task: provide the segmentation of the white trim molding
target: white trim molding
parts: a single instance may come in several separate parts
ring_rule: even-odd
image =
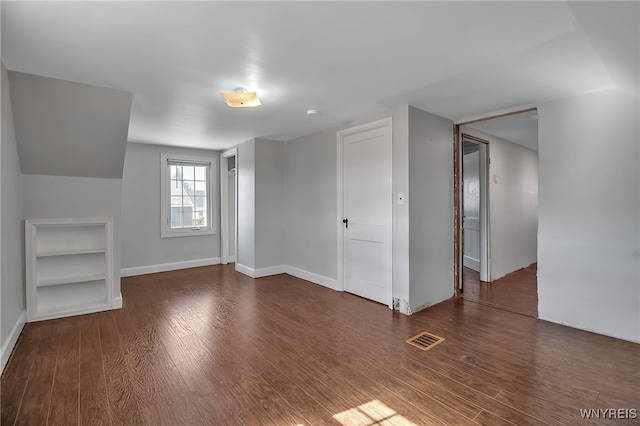
[[[118,309],[122,308],[123,304],[123,301],[121,293],[119,295],[113,298],[112,305],[112,309]]]
[[[285,266],[285,273],[292,276],[323,286],[336,291],[344,291],[339,285],[337,279],[335,279],[324,276],[308,271],[290,266]]]
[[[235,236],[236,247],[237,245],[237,195],[232,201],[228,199],[228,183],[230,176],[228,169],[228,159],[235,156],[236,162],[236,168],[238,164],[237,159],[237,148],[232,148],[220,154],[220,209],[221,231],[220,235],[221,241],[221,263],[226,264],[230,262],[235,262],[235,255],[231,261],[228,231],[229,233],[229,224],[228,209],[230,201],[234,203],[236,216],[233,223],[236,223]],[[235,181],[236,195],[237,193],[237,171],[232,177]],[[234,249],[237,251],[237,247]]]
[[[217,205],[216,200],[217,175],[216,166],[216,158],[208,156],[202,156],[171,154],[162,152],[160,155],[161,159],[161,231],[161,238],[209,235],[217,233],[216,224],[218,217],[216,209]],[[207,225],[202,227],[184,228],[172,228],[170,215],[171,211],[170,178],[169,168],[170,164],[175,162],[198,166],[204,166],[208,167],[207,186],[206,190],[207,196]]]
[[[22,313],[19,317],[6,341],[2,344],[0,358],[0,371],[1,373],[4,369],[17,342],[20,335],[26,323],[27,315],[26,309]]]
[[[257,278],[274,275],[282,274],[286,272],[286,266],[281,265],[263,268],[254,269],[244,265],[237,263],[236,264],[235,270],[252,278]]]
[[[121,277],[127,277],[147,274],[170,271],[198,267],[215,265],[220,264],[220,257],[209,258],[185,261],[136,267],[124,268],[121,269]]]

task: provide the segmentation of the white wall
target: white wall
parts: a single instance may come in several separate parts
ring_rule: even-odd
[[[489,150],[490,161],[489,172],[490,272],[492,281],[537,262],[538,214],[538,153],[532,150],[511,142],[467,127],[462,127],[462,133],[476,136],[489,141]]]
[[[453,179],[453,122],[418,109],[409,107],[409,197],[409,213],[410,294],[411,308],[413,312],[452,297],[454,290],[454,281],[453,210],[454,206]]]
[[[114,298],[120,298],[120,274],[122,247],[122,179],[110,179],[75,177],[36,175],[24,174],[23,178],[24,200],[24,219],[68,219],[101,218],[109,217],[113,218],[113,260]]]
[[[1,108],[2,123],[0,153],[0,203],[1,207],[0,220],[0,262],[1,266],[0,281],[0,342],[1,346],[0,361],[0,373],[4,367],[26,320],[26,303],[24,273],[24,255],[23,188],[21,170],[18,154],[10,97],[9,83],[6,68],[1,64],[1,95],[2,99]]]
[[[628,95],[613,89],[550,102],[539,107],[539,199],[538,276],[539,318],[640,343],[640,137],[639,122],[640,110],[638,96]]]
[[[122,259],[123,274],[124,276],[219,263],[220,259],[220,234],[164,238],[160,238],[161,218],[160,208],[161,204],[161,153],[189,155],[203,155],[219,158],[219,152],[210,151],[133,143],[127,145],[123,178],[122,202],[123,232]],[[214,200],[219,200],[219,174],[216,170],[213,196]],[[220,217],[216,201],[214,206],[216,229],[220,230]],[[217,160],[216,169],[219,165]]]

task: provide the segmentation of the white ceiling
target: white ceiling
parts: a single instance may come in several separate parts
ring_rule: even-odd
[[[216,149],[222,149],[255,137],[285,140],[406,104],[458,121],[535,104],[552,99],[614,87],[638,93],[639,3],[631,2],[252,2],[24,2],[2,1],[2,62],[11,70],[129,91],[134,94],[128,139],[132,141]],[[257,90],[264,106],[252,109],[230,109],[217,94],[237,87]],[[306,109],[320,109],[321,116],[306,116]]]

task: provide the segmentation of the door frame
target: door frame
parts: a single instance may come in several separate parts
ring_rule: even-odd
[[[344,247],[346,243],[345,238],[344,225],[342,221],[344,217],[344,139],[351,135],[367,131],[385,127],[389,127],[391,138],[388,149],[388,154],[392,161],[389,179],[391,181],[389,197],[389,215],[390,219],[389,230],[389,252],[391,268],[391,282],[390,291],[388,297],[388,304],[389,308],[393,309],[393,271],[394,267],[393,258],[393,224],[394,222],[393,211],[393,128],[392,117],[389,117],[365,124],[338,131],[337,134],[337,212],[336,216],[337,236],[337,289],[341,291],[345,291],[345,252]]]
[[[220,158],[220,194],[221,200],[220,204],[221,208],[221,232],[220,236],[221,240],[221,264],[229,264],[229,237],[228,239],[229,226],[228,207],[231,202],[235,204],[235,219],[236,263],[237,265],[238,245],[238,233],[237,220],[238,214],[237,207],[237,197],[238,167],[237,148],[232,148],[221,153]],[[235,189],[236,187],[234,200],[229,200],[228,185],[228,159],[235,156],[236,162]]]
[[[462,154],[462,142],[461,127],[469,124],[527,112],[536,111],[537,107],[531,107],[498,114],[494,114],[484,117],[458,123],[454,123],[453,129],[454,175],[454,284],[454,297],[460,297],[460,286],[462,282],[462,266],[463,262],[462,255],[462,166],[463,159]]]

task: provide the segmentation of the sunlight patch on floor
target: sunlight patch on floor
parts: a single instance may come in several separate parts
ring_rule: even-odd
[[[379,400],[373,400],[366,403],[334,415],[332,417],[345,426],[395,425],[410,426],[418,426],[399,414]]]

